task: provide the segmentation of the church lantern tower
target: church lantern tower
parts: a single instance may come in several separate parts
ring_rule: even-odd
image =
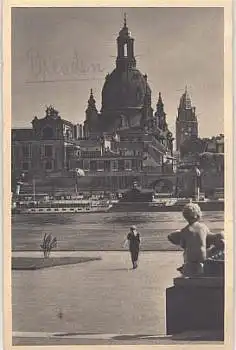
[[[135,68],[136,66],[136,60],[134,54],[134,40],[131,36],[128,28],[127,26],[126,15],[125,13],[124,20],[124,25],[122,29],[120,30],[119,35],[117,39],[117,51],[116,68],[121,71],[126,71],[128,67],[129,68]]]
[[[126,15],[125,15],[122,29],[119,32],[117,39],[117,51],[116,64],[115,68],[111,73],[106,75],[105,83],[104,83],[102,91],[102,100],[100,126],[103,131],[110,131],[120,127],[121,120],[125,119],[130,128],[143,126],[144,120],[148,120],[154,115],[151,106],[151,90],[147,81],[147,76],[142,74],[137,68],[134,50],[134,40],[131,35],[127,25]]]
[[[178,113],[176,121],[176,150],[179,151],[182,144],[188,139],[197,138],[198,136],[198,123],[196,113],[196,108],[192,106],[191,100],[186,86],[184,93],[180,99],[180,101],[178,109]]]

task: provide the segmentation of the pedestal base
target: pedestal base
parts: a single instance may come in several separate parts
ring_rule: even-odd
[[[216,277],[203,277],[199,278],[178,278],[174,279],[174,286],[166,289],[166,329],[167,335],[171,335],[189,331],[193,331],[202,330],[206,331],[211,330],[218,330],[224,332],[224,279]]]

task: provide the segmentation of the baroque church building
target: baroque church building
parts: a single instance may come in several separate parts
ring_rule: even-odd
[[[45,117],[39,118],[35,117],[32,123],[32,129],[12,130],[12,177],[17,180],[21,173],[26,173],[29,185],[33,181],[41,191],[54,192],[58,189],[72,191],[79,186],[79,190],[106,190],[117,191],[127,189],[136,181],[143,187],[164,192],[173,192],[175,184],[173,149],[173,137],[168,127],[164,105],[161,93],[157,96],[154,110],[152,106],[152,94],[147,75],[137,70],[133,40],[124,17],[124,24],[117,38],[117,52],[116,65],[113,71],[105,77],[105,81],[101,92],[102,96],[101,110],[99,110],[92,90],[90,91],[84,124],[75,125],[61,117],[59,112],[52,106],[47,108]],[[85,174],[77,184],[76,169],[82,169]]]
[[[114,70],[106,76],[104,85],[102,91],[102,102],[101,111],[98,112],[92,90],[88,103],[88,107],[86,111],[86,119],[84,125],[85,134],[89,139],[105,133],[110,134],[119,134],[121,138],[125,135],[129,134],[131,138],[132,133],[141,136],[145,134],[153,135],[156,141],[163,145],[166,149],[166,151],[172,153],[172,145],[173,141],[172,134],[169,130],[166,120],[162,98],[160,92],[155,113],[152,108],[152,93],[148,81],[147,75],[142,73],[137,69],[134,51],[134,38],[131,37],[125,18],[123,28],[121,29],[117,38],[117,51],[116,66]]]

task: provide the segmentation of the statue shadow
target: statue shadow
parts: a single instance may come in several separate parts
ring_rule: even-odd
[[[115,271],[129,271],[134,269],[132,268],[113,268],[115,269],[112,268],[108,270]]]
[[[133,272],[133,268],[106,268],[101,270],[105,271],[103,270],[110,271],[131,271],[132,270]]]

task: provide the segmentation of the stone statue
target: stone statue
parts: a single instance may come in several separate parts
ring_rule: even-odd
[[[190,203],[185,206],[183,210],[183,215],[188,224],[181,230],[172,233],[168,236],[168,240],[173,244],[181,246],[183,248],[184,252],[183,256],[184,260],[184,264],[177,269],[183,276],[191,277],[198,276],[202,276],[205,274],[204,267],[207,261],[213,257],[215,253],[221,253],[223,247],[224,250],[223,235],[215,234],[211,233],[209,229],[205,224],[201,222],[202,213],[200,207],[196,204]]]
[[[47,117],[58,116],[59,112],[51,105],[47,107],[46,110],[46,115]]]

